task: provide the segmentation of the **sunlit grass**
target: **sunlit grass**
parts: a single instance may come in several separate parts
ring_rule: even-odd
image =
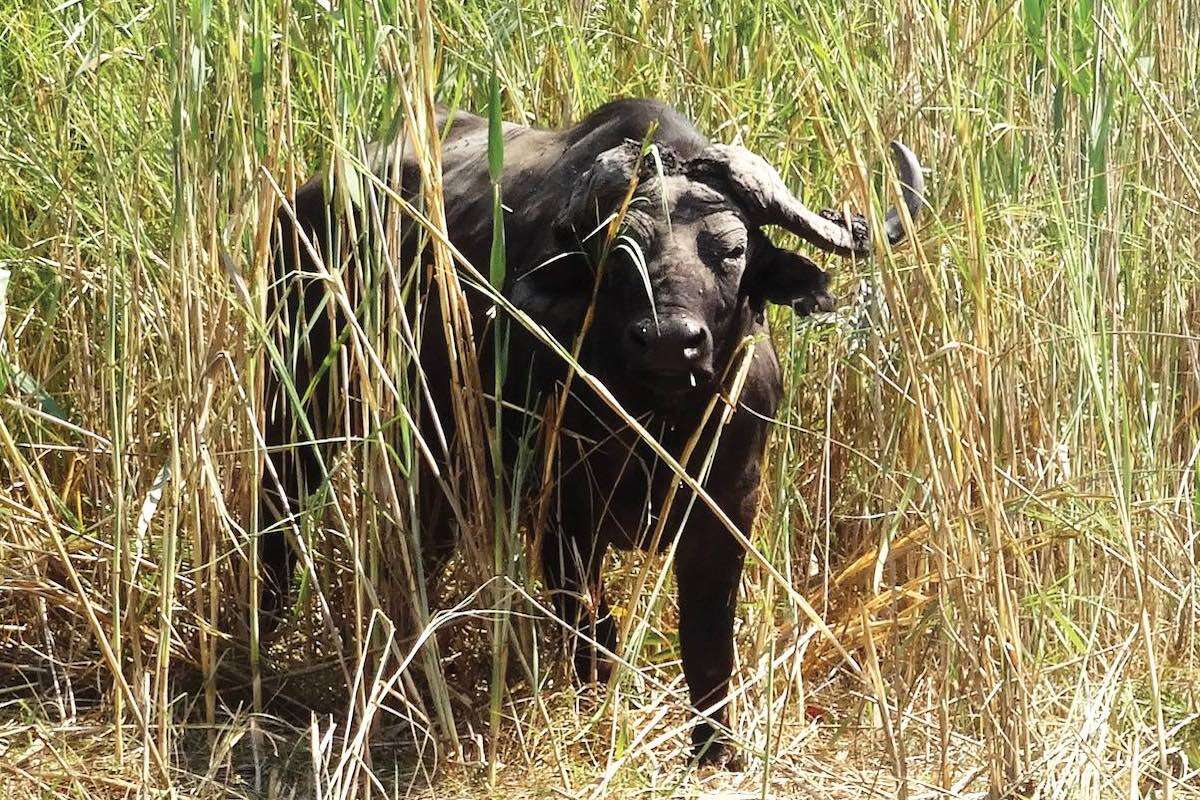
[[[1197,489],[1200,376],[1196,302],[1200,235],[1200,31],[1189,3],[988,4],[399,2],[109,3],[0,5],[0,675],[0,794],[90,796],[146,785],[188,796],[671,796],[717,785],[761,796],[965,795],[1079,797],[1200,794]],[[348,442],[294,533],[303,547],[298,606],[279,638],[263,642],[254,608],[263,372],[289,362],[266,344],[269,223],[283,196],[321,169],[349,179],[336,203],[401,212],[382,183],[361,177],[369,142],[408,130],[424,145],[425,192],[417,201],[448,304],[504,275],[502,258],[467,270],[443,243],[434,101],[518,122],[557,126],[616,96],[668,99],[718,141],[739,141],[771,161],[812,204],[882,209],[893,190],[877,173],[896,137],[928,164],[929,206],[911,242],[871,262],[828,261],[842,306],[835,318],[809,322],[770,312],[787,383],[741,598],[733,734],[752,758],[745,776],[697,776],[686,769],[686,693],[678,667],[672,586],[663,558],[624,556],[608,568],[627,669],[601,694],[577,693],[559,656],[512,487],[492,485],[490,404],[523,400],[462,392],[453,414],[463,545],[438,596],[425,597],[415,502],[424,443],[406,423],[423,399],[405,377],[412,351],[386,257],[349,276],[328,264],[329,304],[360,312],[327,368],[364,379],[362,419],[336,432]],[[459,346],[465,384],[478,369],[470,347]],[[523,471],[540,477],[543,464],[530,452]]]

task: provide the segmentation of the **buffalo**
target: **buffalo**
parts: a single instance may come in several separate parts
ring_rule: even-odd
[[[503,466],[511,469],[529,418],[559,410],[557,445],[540,442],[546,467],[531,470],[538,532],[543,583],[557,613],[582,634],[571,643],[580,680],[605,679],[619,631],[605,599],[600,570],[607,548],[674,550],[682,665],[697,721],[691,739],[701,763],[737,766],[726,732],[725,699],[734,661],[733,621],[746,548],[730,528],[749,534],[759,504],[763,454],[781,395],[781,373],[764,314],[766,303],[788,305],[800,314],[833,310],[828,277],[809,257],[774,245],[765,229],[774,225],[831,254],[865,257],[876,248],[867,221],[854,213],[809,210],[765,160],[741,147],[711,142],[670,105],[632,98],[607,103],[570,128],[554,130],[503,124],[504,299],[542,328],[542,336],[508,318],[504,378],[498,381],[494,355],[496,320],[510,317],[476,282],[464,281],[482,383],[467,384],[452,363],[426,236],[405,214],[391,267],[406,271],[390,284],[411,287],[405,303],[415,317],[386,324],[401,326],[418,351],[420,408],[413,422],[429,444],[421,469],[442,479],[419,481],[419,517],[431,574],[454,547],[456,520],[445,482],[463,474],[448,463],[457,429],[450,409],[457,391],[503,392]],[[344,414],[330,357],[341,344],[355,307],[329,299],[329,274],[340,271],[342,285],[361,284],[346,277],[368,245],[381,252],[370,222],[389,217],[364,201],[339,203],[329,179],[318,175],[281,205],[274,229],[274,282],[269,293],[268,320],[281,359],[266,374],[266,436],[269,458],[260,493],[261,556],[266,576],[262,605],[269,618],[283,608],[296,556],[285,535],[306,494],[325,480],[322,456]],[[493,246],[494,211],[487,118],[440,109],[442,182],[448,242],[481,274],[487,274]],[[371,171],[399,199],[416,202],[422,190],[414,143],[402,136],[374,148]],[[893,143],[906,214],[913,219],[923,202],[921,165],[905,146]],[[705,482],[708,498],[697,499],[691,480],[682,488],[664,453]],[[904,238],[903,214],[893,207],[881,224],[889,244]],[[579,380],[547,337],[578,353],[578,366],[594,380]],[[539,399],[568,390],[560,404]]]

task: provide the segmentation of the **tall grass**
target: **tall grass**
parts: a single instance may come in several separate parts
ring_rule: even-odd
[[[0,790],[19,797],[172,791],[182,796],[668,796],[718,784],[760,796],[830,795],[1108,797],[1200,795],[1198,503],[1200,180],[1200,15],[1190,2],[847,3],[509,3],[412,0],[6,3],[0,15],[0,669]],[[462,546],[439,589],[427,596],[416,507],[425,443],[408,424],[423,399],[406,381],[414,332],[397,327],[403,289],[389,214],[420,213],[450,309],[465,285],[503,278],[503,259],[466,271],[442,237],[435,101],[518,122],[559,125],[623,94],[668,99],[718,141],[739,141],[768,158],[812,203],[881,209],[895,188],[871,172],[899,137],[929,164],[929,208],[910,243],[873,262],[831,262],[843,307],[834,319],[809,322],[771,311],[788,387],[770,448],[766,494],[740,599],[733,729],[752,765],[744,776],[697,776],[686,769],[687,698],[680,674],[669,573],[662,558],[623,556],[607,569],[628,666],[603,692],[576,691],[562,663],[512,486],[493,486],[491,404],[523,400],[461,393],[453,473]],[[352,275],[325,264],[330,303],[360,311],[329,368],[362,407],[332,434],[345,442],[293,533],[302,551],[297,607],[277,637],[263,638],[255,606],[263,375],[291,357],[271,350],[267,312],[271,215],[297,185],[320,169],[347,179],[338,207],[370,208],[384,244]],[[415,209],[398,209],[380,183],[362,178],[369,142],[406,132],[420,144],[425,189]],[[463,384],[479,385],[467,329],[453,326]],[[521,469],[541,475],[531,449]]]

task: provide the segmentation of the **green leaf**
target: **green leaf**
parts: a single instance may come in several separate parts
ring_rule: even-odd
[[[12,272],[6,269],[0,268],[0,354],[4,351],[3,335],[7,313],[7,291]]]
[[[12,363],[4,356],[0,354],[0,389],[9,382],[21,393],[35,398],[43,412],[64,421],[70,421],[67,412],[38,382],[34,377]]]
[[[503,172],[504,151],[499,82],[494,67],[489,81],[488,132],[488,162],[493,191],[493,233],[490,257],[490,282],[498,289],[502,289],[506,275],[504,222],[501,189],[500,183]]]
[[[1021,16],[1029,43],[1038,49],[1042,47],[1043,35],[1046,13],[1046,5],[1045,0],[1023,0]]]
[[[254,116],[253,137],[256,149],[261,159],[266,157],[267,149],[266,121],[267,117],[264,87],[267,61],[266,40],[269,32],[261,25],[255,28],[253,37],[249,73],[249,79],[251,90],[251,104]]]
[[[364,208],[362,185],[362,179],[356,166],[351,158],[343,155],[338,157],[340,185],[347,191],[350,201],[356,208]]]
[[[488,116],[489,127],[488,144],[488,162],[491,181],[495,184],[499,184],[502,176],[504,154],[503,127],[501,112],[501,100],[498,76],[494,67],[489,82],[489,93]]]
[[[18,367],[9,357],[4,344],[3,335],[7,314],[7,291],[12,272],[6,269],[0,269],[0,392],[6,390],[10,384],[20,393],[33,397],[37,400],[43,412],[62,420],[68,421],[67,413],[39,383],[33,376]]]

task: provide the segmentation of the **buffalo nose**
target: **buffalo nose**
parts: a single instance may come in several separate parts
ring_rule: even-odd
[[[670,373],[687,373],[706,376],[711,373],[711,336],[709,330],[701,321],[689,316],[670,316],[657,319],[641,319],[631,324],[627,331],[630,347],[635,357],[645,369]]]

